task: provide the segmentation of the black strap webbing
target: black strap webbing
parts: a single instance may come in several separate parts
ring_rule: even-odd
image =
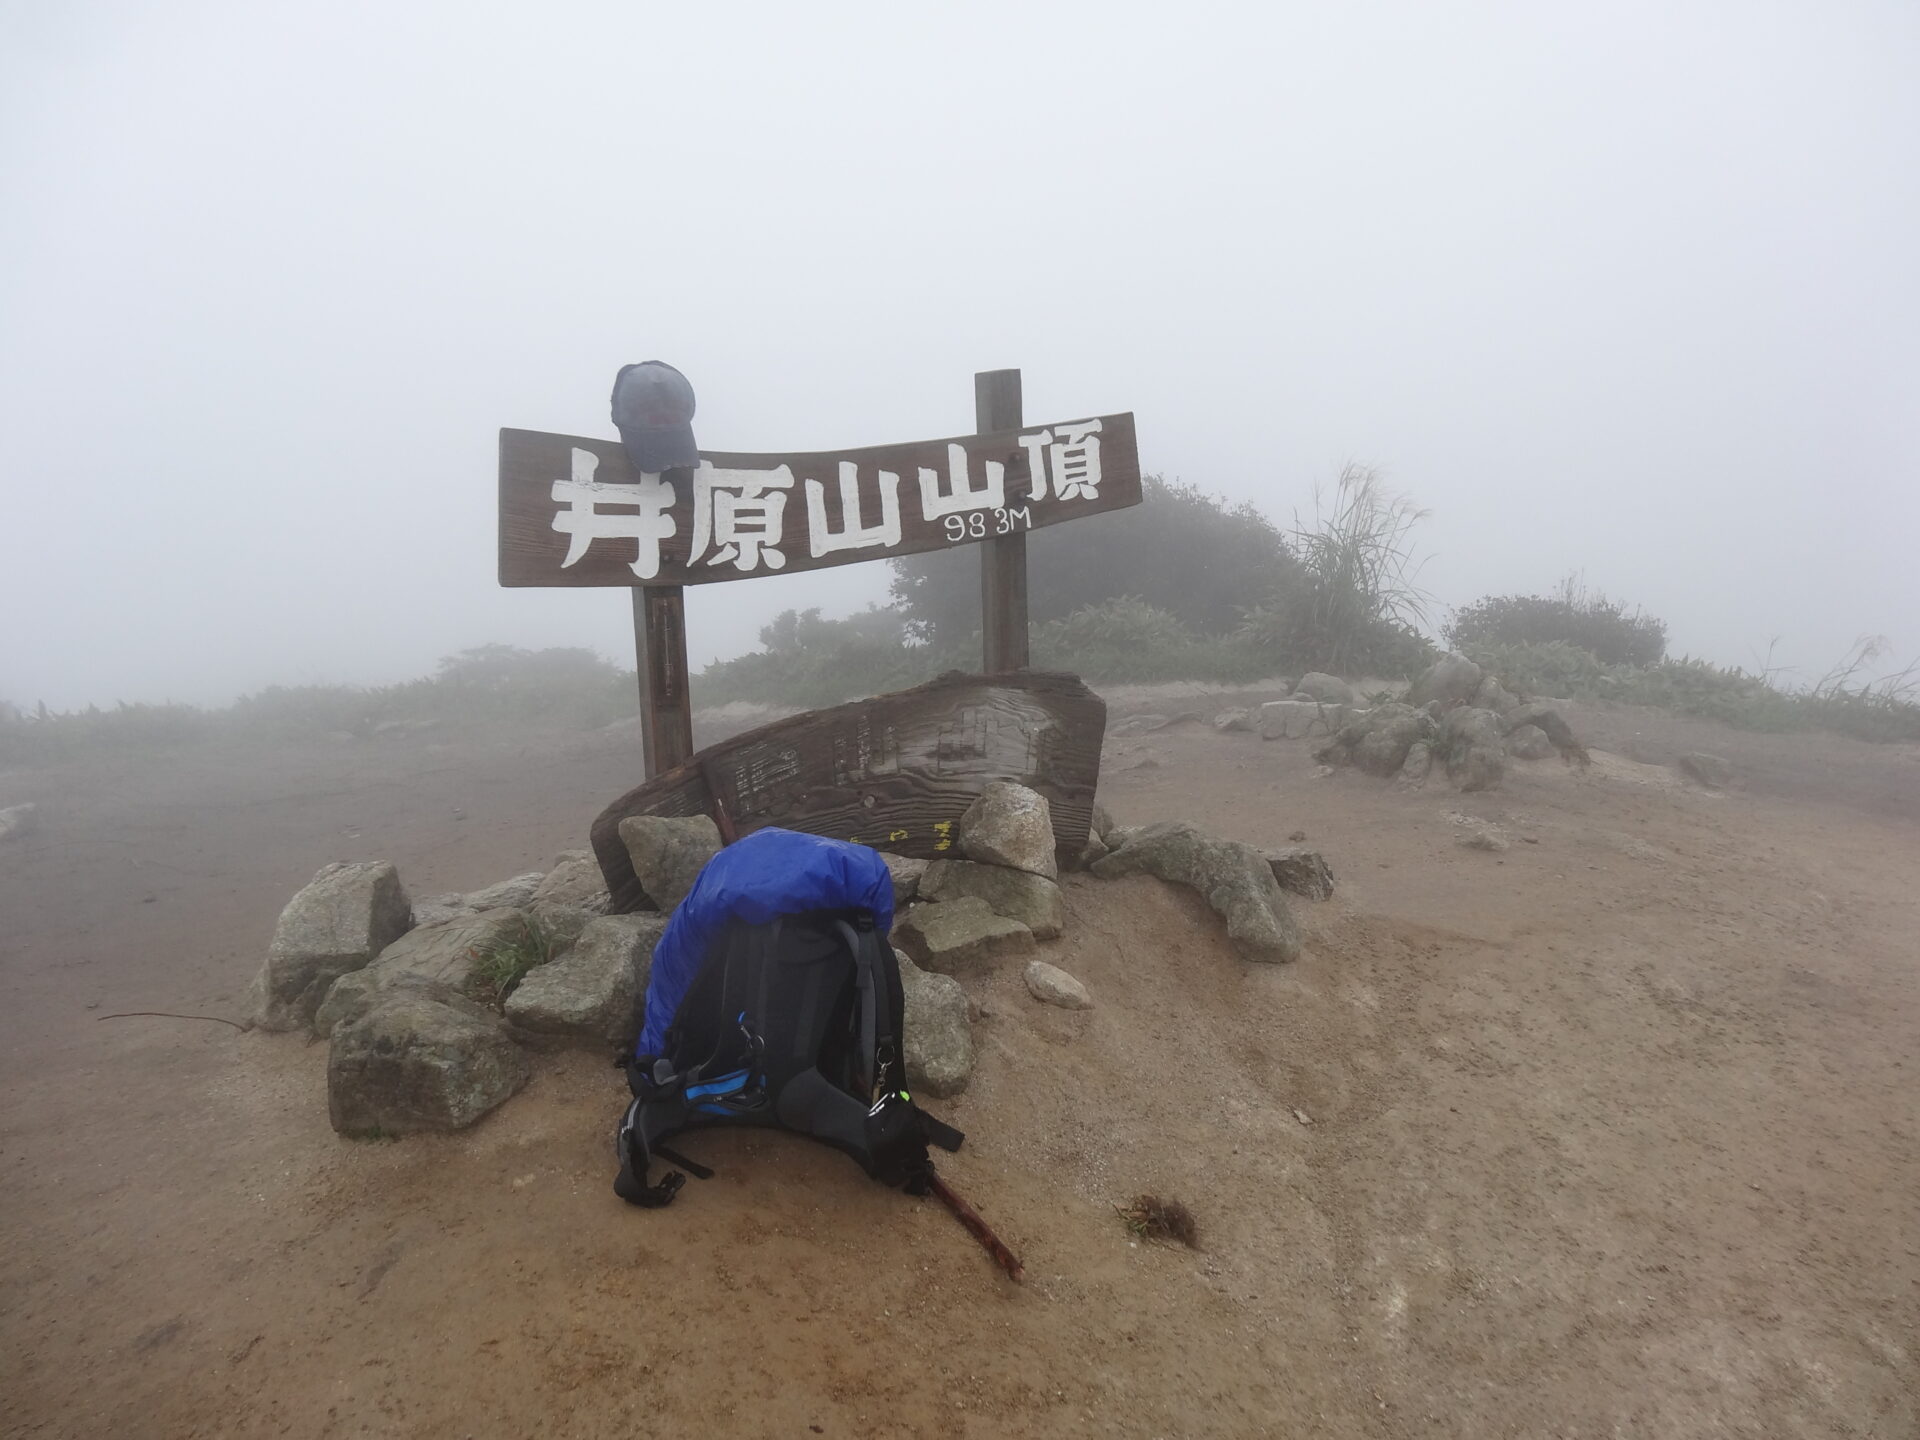
[[[659,1208],[669,1204],[685,1183],[686,1176],[677,1171],[669,1171],[656,1186],[645,1185],[644,1153],[637,1164],[631,1155],[625,1157],[613,1187],[616,1195],[631,1204],[645,1208]]]
[[[921,1110],[918,1115],[927,1141],[949,1152],[956,1152],[964,1141],[964,1133]]]
[[[714,1172],[711,1168],[692,1160],[677,1150],[662,1144],[655,1144],[652,1148],[653,1155],[678,1166],[702,1181],[713,1178]]]
[[[657,1186],[648,1186],[646,1179],[651,1158],[642,1122],[643,1103],[637,1098],[627,1111],[618,1136],[618,1149],[621,1165],[613,1186],[616,1195],[628,1203],[645,1208],[659,1208],[669,1204],[685,1183],[685,1176],[678,1172],[668,1172]]]

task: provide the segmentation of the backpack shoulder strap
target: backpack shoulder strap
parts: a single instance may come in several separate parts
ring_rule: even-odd
[[[649,1186],[646,1182],[651,1155],[646,1123],[649,1102],[637,1095],[630,1105],[618,1131],[616,1143],[620,1166],[613,1188],[618,1196],[629,1203],[646,1208],[660,1208],[671,1202],[685,1183],[685,1175],[677,1171],[669,1171],[657,1185]]]
[[[906,1083],[904,1049],[904,992],[897,959],[886,937],[880,934],[868,914],[865,926],[843,927],[861,973],[863,1000],[871,996],[873,1019],[871,1027],[863,1030],[863,1038],[871,1038],[872,1076],[868,1098],[874,1105],[870,1120],[879,1120],[884,1110],[900,1104],[906,1108],[904,1134],[894,1139],[891,1125],[870,1125],[870,1130],[910,1149],[917,1141],[920,1159],[911,1169],[924,1165],[924,1146],[931,1143],[949,1152],[957,1151],[964,1140],[964,1133],[932,1116],[912,1101]]]

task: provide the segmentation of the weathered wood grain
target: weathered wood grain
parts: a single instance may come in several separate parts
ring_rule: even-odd
[[[992,674],[1024,669],[1030,662],[1026,532],[1020,531],[982,541],[981,550],[983,672]],[[1022,429],[1023,408],[1021,374],[1018,368],[977,373],[975,377],[976,427],[982,433]]]
[[[645,773],[651,778],[684,762],[693,752],[683,587],[678,586],[635,586],[633,601]]]
[[[1032,787],[1049,800],[1058,856],[1064,864],[1076,863],[1087,842],[1105,724],[1105,703],[1071,673],[1026,671],[990,677],[951,673],[925,685],[784,719],[698,752],[690,760],[618,798],[593,822],[590,839],[619,914],[646,905],[617,827],[627,816],[711,814],[717,797],[742,836],[770,824],[866,844],[905,855],[932,859],[955,852],[957,822],[989,782],[1006,778]]]

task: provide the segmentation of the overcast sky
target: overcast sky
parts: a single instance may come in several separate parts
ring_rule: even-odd
[[[1022,366],[1030,420],[1134,410],[1143,465],[1290,517],[1349,458],[1377,464],[1430,511],[1424,583],[1444,602],[1550,587],[1569,570],[1670,620],[1673,649],[1745,664],[1779,635],[1778,659],[1816,674],[1862,632],[1886,632],[1906,659],[1920,644],[1920,5],[1890,3],[1455,3],[705,4],[9,3],[0,21],[0,697],[61,706],[120,698],[217,702],[273,682],[390,682],[479,642],[588,645],[631,664],[627,594],[495,586],[495,432],[503,426],[611,436],[606,393],[620,363],[668,358],[694,380],[704,448],[766,451],[876,444],[969,431],[975,369]],[[884,564],[691,591],[694,662],[740,651],[777,609],[818,604],[837,614],[885,596]]]

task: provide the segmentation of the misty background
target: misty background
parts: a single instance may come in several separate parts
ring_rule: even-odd
[[[1143,466],[1291,520],[1349,459],[1372,464],[1424,507],[1422,584],[1445,604],[1550,588],[1569,571],[1668,620],[1671,650],[1750,667],[1778,635],[1773,661],[1816,676],[1864,633],[1886,633],[1900,662],[1920,651],[1920,88],[1920,11],[1910,4],[1723,3],[1688,5],[810,5],[7,5],[0,17],[0,697],[59,708],[118,699],[220,703],[269,683],[390,683],[479,643],[589,647],[631,665],[631,614],[624,590],[502,590],[495,585],[495,432],[503,426],[611,436],[606,394],[621,363],[662,357],[693,379],[704,448],[771,451],[868,445],[971,431],[974,371],[1021,366],[1030,421],[1134,410]],[[879,563],[689,591],[693,664],[745,651],[776,611],[884,602],[890,570]]]

